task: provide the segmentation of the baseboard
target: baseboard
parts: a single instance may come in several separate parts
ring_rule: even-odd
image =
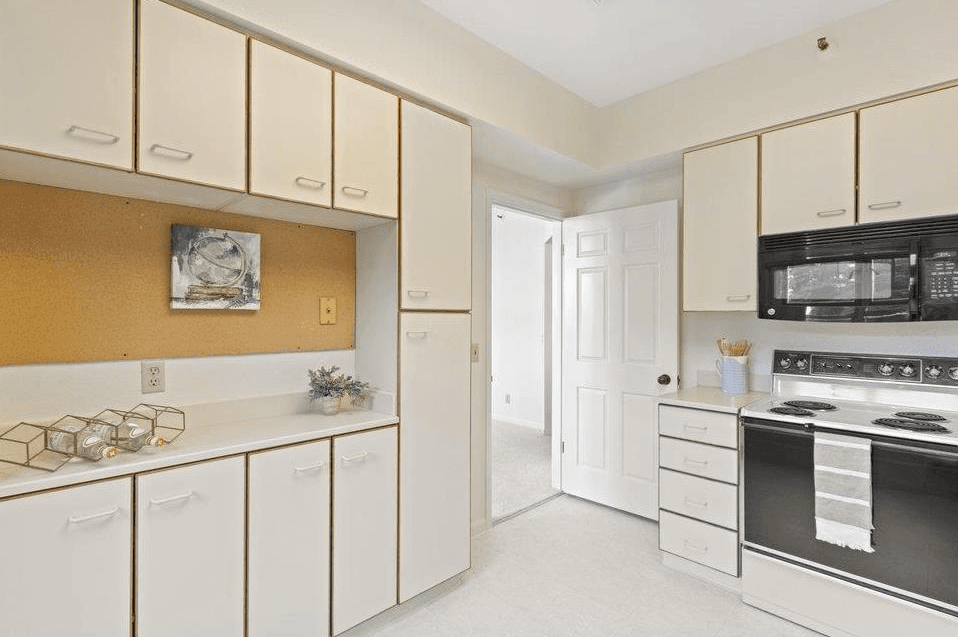
[[[538,430],[539,432],[544,434],[544,424],[540,422],[539,423],[532,421],[492,415],[491,420]]]
[[[662,550],[662,564],[670,568],[705,581],[725,590],[741,594],[742,589],[742,582],[740,578],[729,575]]]

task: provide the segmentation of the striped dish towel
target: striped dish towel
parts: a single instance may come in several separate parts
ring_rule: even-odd
[[[843,547],[872,553],[872,529],[871,443],[870,439],[818,432],[814,433],[814,478],[816,497],[815,511],[816,521],[816,539]]]

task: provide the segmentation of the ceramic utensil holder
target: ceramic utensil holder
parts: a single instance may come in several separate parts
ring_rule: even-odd
[[[720,378],[720,386],[723,392],[735,395],[748,393],[749,389],[749,379],[748,356],[723,356],[715,360],[715,366]]]

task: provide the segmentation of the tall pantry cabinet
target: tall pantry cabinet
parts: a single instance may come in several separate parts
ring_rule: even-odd
[[[401,107],[400,320],[400,481],[399,602],[403,602],[469,568],[470,515],[470,450],[471,218],[471,129],[463,124],[403,100]]]

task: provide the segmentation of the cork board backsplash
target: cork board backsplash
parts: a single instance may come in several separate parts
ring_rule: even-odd
[[[354,343],[356,248],[354,232],[230,214],[187,207],[0,180],[0,365],[174,357],[352,348]],[[261,308],[257,310],[170,310],[171,260],[171,226],[175,224],[261,234]],[[320,297],[336,298],[337,323],[320,326]]]

